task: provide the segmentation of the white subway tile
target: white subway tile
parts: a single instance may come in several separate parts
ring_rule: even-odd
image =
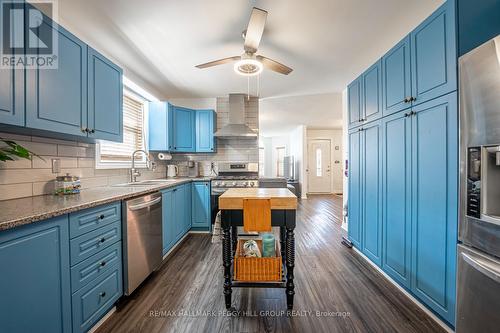
[[[18,184],[0,185],[0,200],[7,200],[12,199],[32,196],[32,184],[30,183],[26,183],[24,184]]]
[[[0,137],[4,139],[12,140],[17,142],[18,141],[31,141],[31,136],[28,136],[15,134],[3,132],[0,132]]]
[[[52,181],[44,182],[35,182],[31,185],[33,185],[33,194],[34,196],[38,195],[53,194],[55,191],[55,183],[52,179]]]
[[[55,144],[59,144],[71,146],[75,146],[77,145],[77,141],[63,140],[50,138],[40,137],[33,136],[32,139],[33,142],[46,143]]]
[[[93,151],[91,148],[74,146],[58,145],[57,148],[57,155],[59,156],[80,157],[90,157],[92,156],[88,156],[88,150],[92,150]]]
[[[48,155],[53,155],[53,156],[57,155],[57,145],[48,143],[31,142],[27,142],[21,141],[23,142],[16,142],[19,144],[23,146],[34,153],[41,156]]]
[[[78,167],[82,168],[85,167],[94,167],[95,165],[95,159],[93,158],[80,158],[79,156],[78,161]]]
[[[0,184],[30,183],[40,181],[47,181],[55,178],[57,175],[52,174],[50,169],[0,169]]]
[[[28,159],[17,159],[13,161],[10,161],[0,162],[0,169],[20,169],[31,168],[32,161]]]

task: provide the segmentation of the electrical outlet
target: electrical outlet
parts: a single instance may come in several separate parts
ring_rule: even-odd
[[[52,173],[56,174],[60,173],[60,159],[57,159],[55,158],[51,160],[52,164]]]

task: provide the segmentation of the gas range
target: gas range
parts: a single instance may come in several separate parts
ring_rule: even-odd
[[[212,195],[217,195],[222,193],[229,188],[245,188],[258,187],[258,163],[236,162],[222,162],[218,164],[218,176],[211,180]]]

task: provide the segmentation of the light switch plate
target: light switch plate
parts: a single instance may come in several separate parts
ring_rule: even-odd
[[[59,173],[60,173],[60,159],[53,159],[51,160],[52,164],[52,173],[56,174]]]

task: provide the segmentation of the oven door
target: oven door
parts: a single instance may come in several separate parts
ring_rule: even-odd
[[[457,316],[456,329],[457,333],[468,332],[498,332],[500,325],[500,298],[497,296],[500,295],[500,259],[492,257],[473,249],[460,245],[458,247],[458,268],[457,291]]]

